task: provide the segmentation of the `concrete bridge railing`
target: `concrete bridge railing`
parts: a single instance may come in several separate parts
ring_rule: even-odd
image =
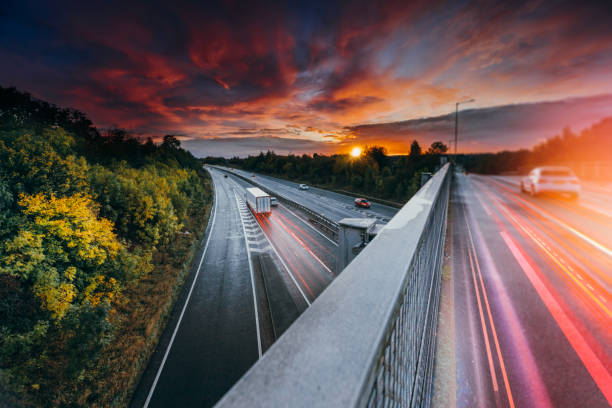
[[[413,407],[430,406],[443,251],[444,246],[451,171],[448,163],[432,177],[313,303],[220,401],[217,407],[385,407],[390,406]]]

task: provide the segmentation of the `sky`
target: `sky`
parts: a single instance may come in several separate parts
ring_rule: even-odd
[[[453,134],[455,102],[475,98],[475,102],[461,106],[458,151],[480,152],[530,147],[568,127],[578,131],[612,113],[612,1],[392,1],[384,2],[358,1],[248,2],[227,0],[219,2],[144,1],[140,2],[110,1],[101,2],[4,0],[0,5],[0,86],[13,86],[58,105],[73,107],[86,113],[98,127],[120,126],[142,136],[179,135],[184,145],[198,155],[244,155],[270,149],[280,153],[345,152],[356,146],[382,144],[392,154],[406,153],[413,138],[425,146],[438,139],[447,143]]]

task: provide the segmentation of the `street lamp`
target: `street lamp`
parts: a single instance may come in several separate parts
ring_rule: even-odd
[[[458,109],[460,104],[464,104],[468,103],[475,102],[475,99],[471,99],[463,101],[457,102],[456,102],[455,123],[454,141],[455,146],[454,157],[456,158],[457,154],[457,150],[458,132]]]

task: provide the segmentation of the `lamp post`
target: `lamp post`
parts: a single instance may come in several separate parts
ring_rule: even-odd
[[[463,101],[457,102],[456,103],[455,121],[454,140],[454,156],[456,161],[457,153],[458,131],[458,109],[460,104],[464,104],[468,103],[475,102],[475,99],[471,99]]]

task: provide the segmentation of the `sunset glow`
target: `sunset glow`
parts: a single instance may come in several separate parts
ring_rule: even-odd
[[[458,144],[460,151],[480,152],[529,147],[569,126],[576,132],[612,114],[612,48],[612,31],[607,13],[595,2],[497,2],[483,8],[478,2],[336,2],[317,2],[279,7],[275,4],[246,6],[227,1],[209,7],[152,1],[144,11],[140,5],[109,2],[99,5],[77,3],[60,8],[49,2],[9,2],[0,15],[0,27],[8,27],[0,37],[0,59],[11,62],[0,67],[2,83],[30,91],[37,97],[84,111],[99,127],[118,126],[145,136],[177,135],[196,155],[244,155],[272,149],[282,154],[345,152],[354,144],[385,145],[390,154],[407,153],[414,138],[426,147],[436,140],[447,142],[453,135],[455,103],[472,96],[478,102],[462,107],[460,130],[465,140]],[[114,29],[101,31],[89,22],[93,18],[101,24]]]
[[[357,147],[354,147],[351,151],[350,155],[353,157],[359,157],[361,154],[361,148]]]

